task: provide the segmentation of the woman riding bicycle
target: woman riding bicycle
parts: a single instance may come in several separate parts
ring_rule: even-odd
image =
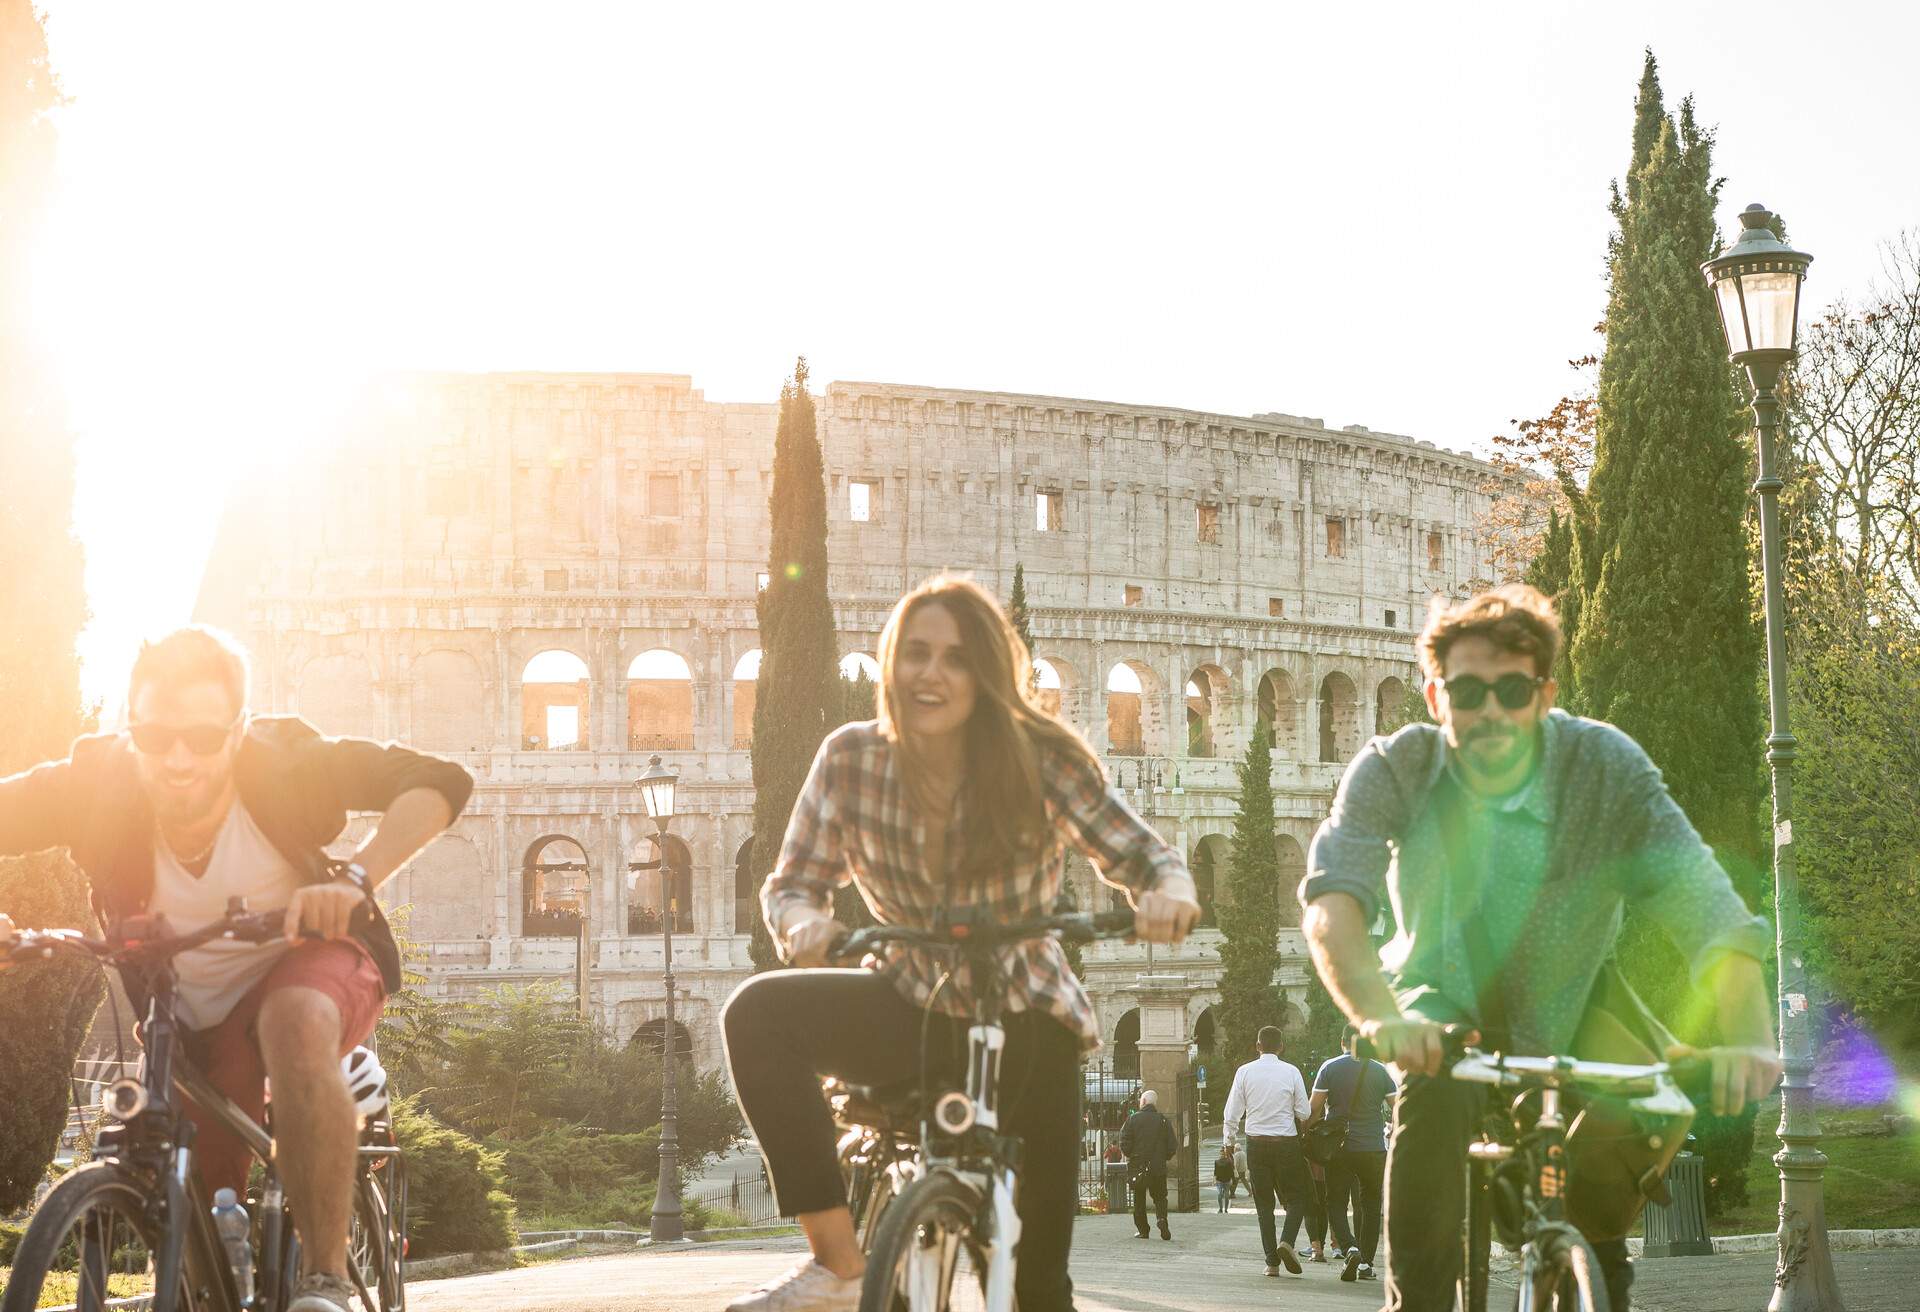
[[[831,892],[851,879],[881,922],[930,929],[941,914],[967,910],[1005,923],[1047,914],[1060,892],[1068,844],[1091,859],[1106,880],[1132,895],[1138,938],[1163,944],[1182,941],[1201,913],[1182,858],[1107,785],[1096,757],[1079,735],[1035,706],[1029,687],[1030,654],[992,597],[972,582],[943,576],[917,587],[897,604],[881,636],[877,720],[844,726],[824,741],[796,804],[776,868],[761,892],[766,921],[785,961],[819,968],[846,929],[831,917]],[[781,1214],[797,1217],[812,1256],[779,1279],[732,1302],[728,1312],[841,1312],[857,1306],[864,1268],[836,1159],[834,1127],[818,1081],[827,1075],[870,1086],[918,1080],[924,1027],[932,1077],[955,1077],[975,985],[966,966],[922,950],[896,946],[880,969],[807,969],[762,973],[739,987],[723,1013],[728,1062],[743,1111],[767,1158]],[[1002,951],[1007,1039],[1002,1069],[1004,1127],[1026,1144],[1017,1204],[1022,1223],[1016,1291],[1021,1312],[1057,1312],[1073,1306],[1068,1267],[1081,1138],[1081,1054],[1100,1042],[1095,1015],[1058,942],[1046,937]]]

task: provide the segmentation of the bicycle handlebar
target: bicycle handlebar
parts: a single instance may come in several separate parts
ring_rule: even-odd
[[[0,943],[0,952],[8,961],[22,961],[36,957],[46,959],[59,950],[76,950],[106,964],[119,965],[165,960],[220,938],[261,944],[281,936],[284,930],[284,911],[250,913],[241,908],[196,931],[180,935],[167,934],[164,918],[154,917],[127,922],[119,935],[105,939],[90,938],[72,929],[16,929],[10,943]],[[149,928],[163,931],[159,937],[144,936]],[[320,937],[308,930],[302,937]]]
[[[1641,1065],[1580,1060],[1569,1056],[1519,1056],[1485,1051],[1473,1045],[1480,1035],[1471,1026],[1457,1024],[1442,1026],[1446,1078],[1502,1088],[1576,1087],[1584,1091],[1634,1096],[1658,1095],[1664,1079],[1694,1101],[1703,1101],[1711,1097],[1711,1062],[1698,1055]],[[1363,1038],[1356,1041],[1356,1055],[1364,1059],[1374,1057],[1373,1043]]]
[[[1096,913],[1068,913],[1005,923],[979,923],[960,921],[931,929],[918,929],[896,925],[875,925],[850,932],[828,953],[830,961],[856,961],[875,948],[893,942],[944,949],[984,951],[1016,942],[1055,936],[1065,941],[1081,943],[1129,936],[1135,928],[1135,912],[1129,908]]]

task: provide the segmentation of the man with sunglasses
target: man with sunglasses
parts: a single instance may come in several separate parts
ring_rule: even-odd
[[[1781,1076],[1763,968],[1772,940],[1670,796],[1646,753],[1619,729],[1553,708],[1560,633],[1551,602],[1532,588],[1510,585],[1451,606],[1438,598],[1418,646],[1432,720],[1371,741],[1346,771],[1329,816],[1315,836],[1301,893],[1304,932],[1323,981],[1361,1034],[1406,1074],[1386,1170],[1389,1312],[1452,1308],[1462,1257],[1466,1147],[1481,1123],[1482,1088],[1441,1079],[1443,1024],[1473,1026],[1485,1046],[1510,1052],[1632,1062],[1685,1052],[1634,997],[1609,961],[1626,907],[1657,922],[1687,960],[1694,984],[1710,1002],[1722,1046],[1703,1050],[1713,1066],[1713,1112],[1727,1115],[1768,1094]],[[1652,1137],[1596,1102],[1585,1110],[1570,1139],[1569,1215],[1596,1247],[1616,1312],[1626,1312],[1631,1277],[1624,1238],[1684,1137],[1684,1122]],[[1368,931],[1390,906],[1398,934],[1376,953]]]
[[[348,1306],[347,1239],[358,1122],[339,1059],[370,1036],[387,995],[401,987],[398,949],[371,892],[458,816],[473,786],[462,766],[389,744],[323,736],[297,718],[248,716],[246,657],[231,637],[195,626],[143,646],[131,674],[127,733],[83,736],[66,757],[0,781],[0,855],[66,847],[89,878],[95,909],[110,928],[137,916],[164,916],[170,933],[188,933],[222,918],[236,896],[255,912],[285,910],[285,940],[261,945],[218,940],[176,957],[178,1007],[188,1052],[217,1088],[258,1120],[263,1111],[265,1080],[272,1079],[276,1157],[293,1198],[306,1269],[289,1312],[342,1312]],[[242,1142],[189,1104],[198,1132],[193,1150],[207,1198],[221,1186],[244,1192],[250,1155]],[[350,811],[382,812],[382,820],[342,867],[321,849],[337,839]],[[0,914],[0,941],[12,936],[14,925]]]

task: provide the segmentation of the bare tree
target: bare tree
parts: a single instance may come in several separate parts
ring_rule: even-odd
[[[1787,392],[1796,474],[1804,480],[1798,500],[1807,540],[1856,584],[1855,595],[1874,595],[1908,625],[1920,624],[1920,230],[1909,230],[1886,244],[1883,278],[1857,303],[1841,299],[1803,331],[1800,355]]]

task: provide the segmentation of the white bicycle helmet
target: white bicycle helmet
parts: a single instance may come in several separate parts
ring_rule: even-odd
[[[342,1059],[341,1068],[359,1117],[369,1120],[385,1111],[389,1104],[388,1077],[374,1053],[364,1046],[359,1046]]]

